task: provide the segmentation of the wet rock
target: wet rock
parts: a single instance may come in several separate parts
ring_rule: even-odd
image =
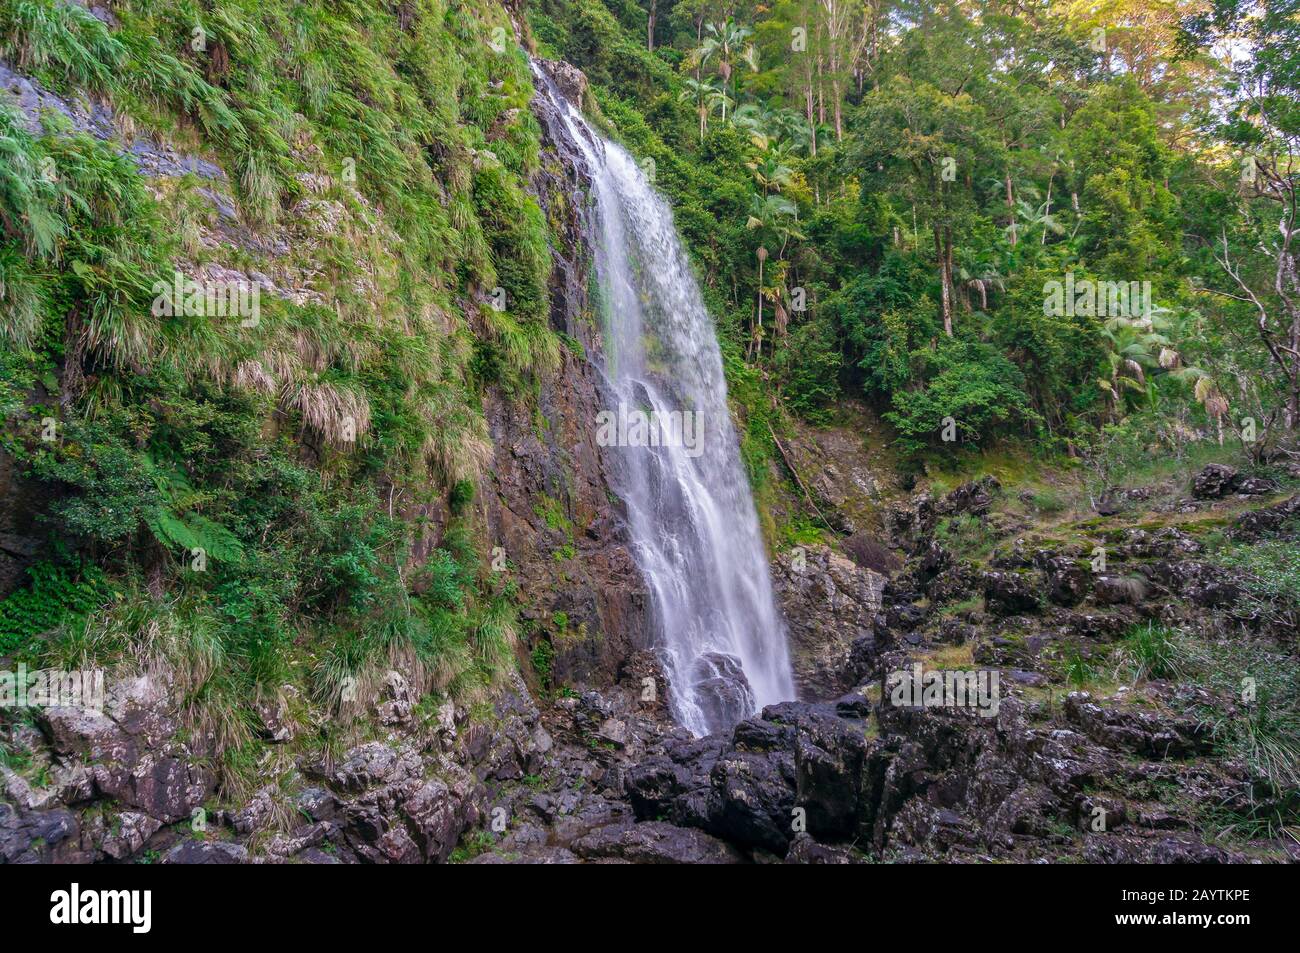
[[[802,546],[801,561],[784,554],[772,565],[774,587],[788,631],[796,684],[800,696],[812,699],[834,697],[851,687],[855,679],[850,660],[854,644],[863,638],[877,638],[876,616],[882,609],[885,576],[865,568],[823,546]]]
[[[849,716],[842,705],[833,710],[790,703],[767,708],[763,716],[794,725],[793,749],[796,786],[795,804],[806,810],[806,831],[816,837],[834,840],[851,838],[865,816],[869,816],[873,781],[867,767],[868,754],[873,749],[866,739],[865,723]]]
[[[537,59],[538,63],[569,102],[581,108],[585,107],[589,86],[587,77],[580,69],[567,62]]]
[[[695,661],[691,673],[696,701],[703,714],[707,724],[720,727],[731,726],[753,712],[755,706],[754,695],[738,659],[732,656],[720,653],[705,653]]]
[[[679,827],[657,820],[603,827],[575,841],[571,848],[576,855],[585,859],[612,858],[638,863],[663,864],[732,864],[744,862],[744,856],[733,847],[696,829]]]
[[[644,819],[666,819],[678,825],[704,827],[708,822],[714,806],[712,775],[714,766],[728,742],[721,734],[704,738],[669,741],[662,754],[647,758],[629,769],[626,781],[628,798],[637,817]]]
[[[793,827],[796,789],[793,753],[783,749],[758,752],[740,749],[723,752],[714,765],[710,780],[714,800],[706,828],[709,832],[742,846],[762,848],[783,856],[794,833]]]
[[[242,845],[234,842],[187,839],[179,842],[162,857],[161,864],[243,864],[249,862],[248,850]]]

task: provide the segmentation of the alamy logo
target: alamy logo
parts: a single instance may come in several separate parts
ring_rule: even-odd
[[[224,281],[200,283],[176,271],[171,282],[160,280],[154,283],[151,290],[155,296],[152,305],[152,314],[157,317],[239,317],[241,327],[252,328],[260,324],[260,286],[250,281]]]
[[[51,893],[50,923],[58,925],[97,924],[130,924],[136,934],[148,933],[151,928],[151,890],[81,890],[78,883],[73,882],[69,890],[59,890]]]
[[[598,412],[596,420],[597,427],[596,442],[601,447],[679,447],[684,449],[688,457],[699,457],[703,451],[703,413],[699,411],[644,411],[630,408],[621,403],[617,411],[605,410]]]
[[[889,673],[886,686],[890,694],[890,702],[897,707],[947,707],[972,709],[985,718],[996,716],[1000,706],[999,671],[941,670],[924,671],[919,661],[910,668]]]
[[[1136,282],[1094,281],[1090,279],[1076,280],[1073,272],[1067,272],[1064,282],[1054,280],[1046,282],[1043,288],[1044,297],[1043,314],[1050,316],[1115,317],[1148,317],[1153,313],[1150,281]]]
[[[29,672],[25,664],[20,663],[15,671],[0,671],[0,708],[50,708],[55,707],[102,711],[105,701],[105,679],[103,670],[40,670]]]

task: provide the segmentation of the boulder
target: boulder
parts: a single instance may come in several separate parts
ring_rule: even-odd
[[[1230,531],[1231,538],[1247,542],[1252,542],[1270,534],[1276,533],[1292,521],[1300,518],[1300,495],[1295,495],[1280,503],[1243,514],[1234,523]]]
[[[1192,493],[1195,498],[1203,500],[1220,498],[1232,492],[1234,482],[1238,477],[1237,471],[1230,467],[1219,464],[1209,464],[1194,476],[1192,483]]]
[[[1157,759],[1193,757],[1210,753],[1213,743],[1213,729],[1211,725],[1191,719],[1146,712],[1101,707],[1086,692],[1072,692],[1066,697],[1064,709],[1067,720],[1084,734],[1106,747]]]
[[[802,699],[823,699],[835,697],[852,686],[856,675],[850,663],[854,645],[864,639],[879,640],[885,636],[876,626],[876,615],[881,612],[886,576],[858,565],[823,545],[801,546],[801,552],[781,556],[772,564],[774,588],[786,623],[797,690]]]
[[[1140,578],[1114,575],[1099,575],[1093,583],[1094,598],[1101,605],[1135,605],[1142,601],[1146,594],[1147,586]]]
[[[984,575],[984,592],[986,603],[991,611],[1001,615],[1014,615],[1029,612],[1037,612],[1040,608],[1040,588],[1030,574],[1022,572],[1006,571],[990,571]]]
[[[754,712],[756,705],[752,689],[737,658],[724,653],[710,652],[699,656],[692,666],[690,676],[696,701],[709,725],[721,728],[732,726]]]
[[[638,823],[624,823],[600,828],[574,842],[570,848],[577,856],[586,859],[615,859],[637,863],[662,864],[736,864],[744,861],[743,855],[734,847],[697,829],[680,827],[660,821],[645,821]]]
[[[935,508],[937,512],[943,515],[968,514],[979,516],[988,512],[996,495],[1001,491],[1001,484],[993,475],[986,475],[976,480],[963,483],[942,498]]]
[[[248,850],[242,845],[234,842],[185,839],[175,845],[162,857],[161,864],[243,864],[248,862]]]
[[[1068,607],[1076,606],[1088,593],[1091,582],[1091,573],[1077,560],[1062,556],[1048,556],[1041,561],[1042,570],[1045,578],[1047,596],[1055,604]]]

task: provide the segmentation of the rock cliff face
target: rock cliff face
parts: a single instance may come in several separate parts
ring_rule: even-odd
[[[532,186],[552,227],[551,325],[574,343],[563,351],[559,373],[542,381],[535,416],[528,407],[494,393],[486,409],[494,449],[492,472],[483,493],[490,538],[498,540],[531,605],[528,617],[551,631],[554,677],[559,681],[608,685],[618,680],[627,657],[647,644],[646,596],[629,550],[624,507],[610,492],[605,459],[595,441],[597,413],[606,406],[599,374],[589,358],[600,353],[602,344],[588,295],[590,250],[584,211],[590,178],[579,153],[543,98],[535,97],[533,107],[543,131],[544,162]],[[583,74],[564,64],[546,63],[544,67],[578,95],[585,86]],[[557,633],[551,623],[558,614],[565,622]]]
[[[773,563],[774,586],[785,618],[800,697],[807,700],[835,698],[854,685],[857,665],[877,653],[885,634],[878,630],[885,579],[882,574],[860,566],[826,546],[800,547]]]

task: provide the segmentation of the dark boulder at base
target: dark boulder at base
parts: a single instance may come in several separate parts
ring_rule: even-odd
[[[570,849],[582,859],[615,859],[636,863],[667,864],[732,864],[745,862],[744,856],[733,847],[697,829],[680,827],[660,821],[647,821],[639,823],[616,824],[601,828],[575,841]]]
[[[735,657],[721,653],[706,653],[698,658],[692,667],[692,676],[696,699],[708,724],[720,728],[733,725],[753,712],[755,707],[755,697],[739,661]]]
[[[1233,482],[1237,476],[1237,471],[1227,466],[1219,464],[1209,464],[1194,476],[1192,483],[1192,494],[1197,499],[1216,499],[1224,496],[1231,492]]]
[[[985,574],[984,581],[984,594],[990,610],[1003,615],[1011,615],[1028,612],[1037,612],[1040,607],[1040,588],[1032,576],[1026,573],[1007,571],[992,571]]]
[[[1220,464],[1210,464],[1197,473],[1192,482],[1192,494],[1197,499],[1203,500],[1218,499],[1233,493],[1245,495],[1262,495],[1275,491],[1279,485],[1273,480],[1242,474],[1230,467]]]

